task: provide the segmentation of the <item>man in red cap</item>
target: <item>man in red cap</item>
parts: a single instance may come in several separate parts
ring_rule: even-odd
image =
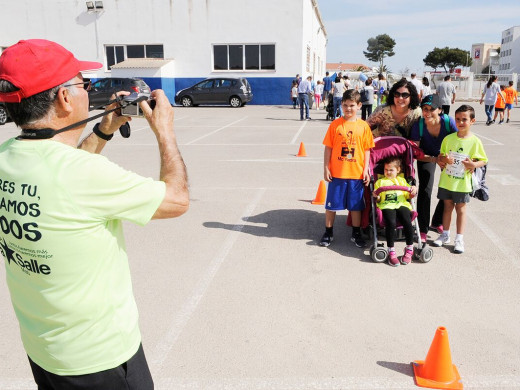
[[[25,40],[7,48],[0,57],[0,101],[4,101],[11,117],[22,130],[21,135],[0,145],[0,179],[2,183],[0,214],[0,249],[5,259],[6,276],[14,309],[19,321],[21,336],[38,389],[134,389],[144,390],[153,389],[153,383],[141,343],[136,304],[134,300],[122,228],[123,219],[143,225],[153,219],[177,217],[187,211],[189,203],[186,169],[177,145],[173,127],[173,110],[163,91],[158,90],[151,92],[156,104],[154,109],[145,101],[139,103],[150,126],[157,138],[161,162],[159,182],[123,169],[99,154],[116,130],[130,119],[115,112],[108,113],[87,137],[80,142],[88,112],[88,97],[81,71],[100,68],[100,63],[79,61],[67,50],[56,43],[44,40]],[[117,108],[116,102],[106,108]]]

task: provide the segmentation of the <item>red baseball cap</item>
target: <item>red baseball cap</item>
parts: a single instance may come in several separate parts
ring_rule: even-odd
[[[81,71],[94,70],[102,68],[102,63],[81,61],[77,60],[71,52],[55,42],[41,39],[33,39],[29,40],[22,40],[4,50],[0,58],[0,78],[10,82],[20,90],[12,92],[0,92],[0,101],[12,103],[18,103],[23,99],[57,86],[75,77]]]

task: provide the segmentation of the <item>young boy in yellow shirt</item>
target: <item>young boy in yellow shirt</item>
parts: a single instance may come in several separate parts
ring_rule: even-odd
[[[466,220],[466,205],[469,201],[472,190],[472,173],[474,169],[486,165],[488,160],[482,144],[481,140],[471,133],[470,127],[475,123],[475,111],[470,105],[462,105],[455,111],[455,119],[458,131],[445,137],[441,145],[439,160],[441,164],[447,164],[441,173],[437,198],[444,201],[443,226],[443,233],[431,244],[438,247],[450,243],[450,229],[452,212],[455,208],[457,217],[456,224],[457,234],[455,238],[454,253],[464,253],[464,245],[463,236]]]

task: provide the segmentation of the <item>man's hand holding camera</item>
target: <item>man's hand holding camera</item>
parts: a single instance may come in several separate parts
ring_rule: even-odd
[[[103,117],[99,126],[99,130],[105,134],[110,135],[116,132],[123,125],[128,122],[133,118],[121,115],[120,110],[116,110],[107,115]],[[117,97],[130,95],[130,92],[125,91],[121,91],[111,96],[111,100],[113,100]],[[115,102],[105,107],[106,111],[116,108],[119,103]]]

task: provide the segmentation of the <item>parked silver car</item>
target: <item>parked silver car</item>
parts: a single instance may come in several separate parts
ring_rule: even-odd
[[[150,94],[151,92],[150,88],[141,78],[103,78],[92,83],[92,84],[88,93],[89,97],[89,107],[97,107],[106,104],[114,93],[121,91],[135,92],[145,94]]]

